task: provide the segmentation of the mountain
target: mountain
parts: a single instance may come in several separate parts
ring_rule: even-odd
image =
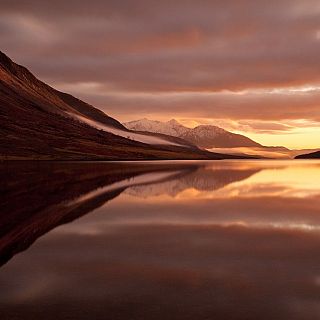
[[[225,148],[248,147],[263,147],[262,145],[242,135],[229,132],[219,127],[210,125],[200,125],[194,128],[189,128],[184,126],[177,121],[173,119],[167,122],[156,121],[145,119],[124,123],[124,126],[129,129],[139,131],[146,131],[160,133],[170,135],[181,138],[199,147],[208,149],[213,148]]]
[[[314,152],[306,154],[299,155],[294,158],[297,159],[320,159],[320,151],[315,151],[317,152]]]
[[[211,152],[203,151],[178,137],[169,137],[164,134],[142,132],[138,133],[125,128],[121,123],[94,107],[66,93],[58,91],[36,78],[28,69],[15,63],[8,57],[0,51],[0,159],[31,159],[54,160],[109,160],[168,159],[214,159],[233,158],[229,156]]]

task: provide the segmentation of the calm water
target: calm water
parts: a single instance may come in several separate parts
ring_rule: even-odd
[[[29,163],[0,165],[1,206],[0,219],[0,319],[167,319],[196,320],[209,319],[310,320],[320,319],[320,161],[215,161],[206,162],[110,163]]]

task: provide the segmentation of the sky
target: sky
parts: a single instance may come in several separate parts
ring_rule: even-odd
[[[290,148],[320,148],[320,0],[182,0],[90,0],[57,0],[53,1],[33,0],[0,0],[0,49],[18,63],[28,67],[37,77],[60,90],[73,94],[121,121],[128,121],[143,118],[158,120],[176,119],[188,126],[203,124],[219,125],[228,130],[244,134],[266,145],[283,145]]]

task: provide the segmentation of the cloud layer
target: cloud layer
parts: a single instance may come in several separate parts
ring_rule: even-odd
[[[320,61],[320,5],[318,0],[307,0],[227,1],[158,1],[152,0],[122,1],[67,1],[58,0],[53,2],[34,0],[22,2],[17,0],[0,0],[0,38],[2,49],[18,62],[26,65],[41,78],[63,90],[68,90],[96,105],[105,111],[124,120],[134,119],[147,114],[157,117],[174,116],[192,118],[247,120],[259,120],[261,130],[269,130],[261,126],[261,120],[278,121],[304,119],[318,122],[320,118]]]

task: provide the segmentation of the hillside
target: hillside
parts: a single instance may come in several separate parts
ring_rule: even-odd
[[[128,160],[151,159],[214,159],[233,158],[230,156],[203,151],[178,138],[170,137],[164,135],[145,133],[139,133],[126,129],[121,123],[94,107],[70,95],[56,90],[39,80],[30,72],[26,68],[15,63],[0,51],[0,159],[80,160]]]

